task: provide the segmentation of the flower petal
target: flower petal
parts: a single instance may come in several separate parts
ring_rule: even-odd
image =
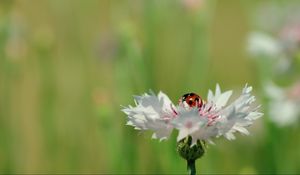
[[[232,91],[227,91],[219,95],[218,99],[216,99],[216,106],[217,108],[221,108],[226,105],[229,99],[232,94]]]
[[[250,126],[253,122],[256,119],[262,116],[264,114],[257,112],[258,107],[254,108],[251,108],[250,105],[255,101],[255,97],[250,94],[251,90],[252,92],[252,87],[249,87],[246,85],[242,92],[242,95],[238,98],[235,101],[219,112],[220,116],[220,117],[216,123],[217,127],[219,131],[219,135],[224,135],[228,140],[232,140],[236,137],[232,133],[239,132],[243,134],[249,134],[248,129],[247,131],[245,127]]]
[[[136,128],[134,129],[146,130],[150,130],[154,131],[153,137],[162,140],[168,138],[173,128],[169,123],[170,117],[171,119],[173,114],[171,107],[172,103],[168,97],[164,93],[160,92],[157,97],[152,91],[150,94],[145,93],[144,95],[140,96],[134,96],[136,104],[136,107],[128,106],[121,110],[127,115],[128,120],[127,124]]]
[[[209,102],[214,103],[215,107],[218,109],[219,109],[226,105],[229,99],[232,94],[232,91],[227,91],[223,93],[222,94],[221,89],[219,85],[218,83],[216,86],[215,94],[214,95],[210,89],[208,93],[207,100]]]

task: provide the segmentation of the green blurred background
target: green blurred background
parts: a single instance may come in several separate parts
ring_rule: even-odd
[[[186,173],[186,163],[176,152],[176,132],[169,140],[162,142],[151,140],[151,132],[140,134],[131,127],[125,125],[127,116],[120,111],[122,105],[126,106],[133,103],[133,95],[141,94],[151,89],[157,92],[161,90],[169,95],[172,101],[176,102],[181,95],[187,92],[195,92],[206,98],[208,90],[214,88],[218,82],[224,90],[233,89],[237,95],[246,83],[254,86],[254,90],[259,102],[264,104],[259,71],[254,61],[248,58],[245,47],[248,33],[251,29],[251,15],[259,1],[245,0],[210,0],[198,2],[179,0],[25,0],[0,0],[0,173],[109,173],[113,174],[124,173],[153,173],[182,174]],[[246,137],[239,135],[235,141],[228,141],[223,138],[215,140],[216,145],[209,145],[206,155],[196,162],[198,173],[300,173],[300,127],[278,128],[268,121],[268,113],[250,128],[251,135]],[[267,1],[273,3],[288,3],[291,1]]]

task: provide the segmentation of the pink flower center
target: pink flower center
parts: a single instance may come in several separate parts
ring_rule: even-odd
[[[187,121],[185,124],[185,127],[190,129],[191,127],[192,129],[193,123],[191,121]]]

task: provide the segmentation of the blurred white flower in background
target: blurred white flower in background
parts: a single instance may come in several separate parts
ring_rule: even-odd
[[[275,58],[279,56],[281,53],[281,48],[279,42],[273,37],[266,33],[260,32],[254,32],[249,35],[248,46],[248,52],[254,56],[260,57],[259,56],[271,58]]]
[[[248,51],[253,57],[267,59],[273,59],[275,72],[283,73],[288,71],[293,65],[294,60],[299,57],[300,51],[300,3],[290,4],[286,6],[281,6],[268,3],[260,6],[254,16],[255,29],[251,31],[248,37],[247,48]]]
[[[250,54],[255,58],[257,58],[258,63],[261,63],[261,69],[267,70],[270,73],[267,78],[268,83],[263,84],[263,88],[266,95],[269,99],[268,108],[270,119],[280,127],[287,126],[294,124],[298,121],[300,113],[300,82],[294,83],[288,87],[283,88],[274,84],[273,81],[280,80],[290,80],[292,81],[299,78],[299,70],[298,66],[300,55],[300,3],[296,1],[292,3],[264,3],[259,6],[254,14],[253,22],[255,26],[253,31],[251,31],[248,38],[247,49]]]
[[[285,52],[287,56],[292,57],[298,54],[299,54],[300,44],[300,15],[299,17],[299,21],[286,24],[279,32],[279,39],[282,46],[283,51]]]
[[[146,93],[142,96],[135,96],[136,107],[131,106],[123,108],[123,112],[128,116],[128,121],[127,125],[133,126],[135,129],[142,130],[152,130],[154,133],[152,137],[162,140],[169,137],[173,129],[177,129],[179,133],[177,137],[177,142],[190,135],[192,138],[192,143],[195,144],[197,140],[206,140],[210,142],[212,138],[216,137],[223,136],[229,140],[235,139],[234,133],[237,132],[248,135],[249,133],[245,127],[250,126],[253,122],[255,120],[263,115],[263,114],[257,111],[258,107],[251,108],[250,105],[255,101],[255,97],[250,94],[252,87],[246,86],[243,90],[241,96],[230,104],[226,106],[229,99],[232,94],[232,91],[221,92],[220,88],[217,84],[215,93],[209,90],[207,101],[202,100],[201,97],[193,93],[185,94],[180,100],[179,105],[175,106],[166,94],[159,92],[157,96],[153,93],[148,94]]]
[[[279,126],[281,127],[288,126],[294,124],[296,124],[299,119],[300,115],[300,82],[295,83],[295,84],[290,87],[284,88],[282,88],[276,85],[272,82],[268,82],[265,86],[264,90],[266,94],[270,101],[269,102],[269,115],[271,120]]]
[[[285,50],[290,48],[292,47],[287,47],[287,45],[283,43],[280,39],[276,38],[271,35],[267,33],[259,32],[254,32],[249,35],[247,49],[249,53],[250,53],[252,57],[266,59],[271,59],[274,66],[273,68],[275,72],[280,72],[278,73],[286,72],[290,67],[292,63],[291,61],[290,54]]]

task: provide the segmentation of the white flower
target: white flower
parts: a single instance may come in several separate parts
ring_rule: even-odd
[[[134,107],[130,106],[122,110],[128,115],[128,124],[140,130],[151,130],[154,132],[153,137],[161,140],[168,138],[173,129],[177,129],[179,133],[177,137],[177,141],[181,140],[189,135],[193,138],[193,144],[198,140],[206,140],[210,142],[212,138],[222,136],[230,140],[235,138],[234,133],[239,132],[243,134],[249,134],[248,130],[245,128],[253,123],[254,120],[262,116],[263,114],[257,111],[258,107],[252,108],[249,106],[255,101],[255,97],[250,94],[252,87],[245,86],[240,97],[227,106],[226,105],[233,91],[222,92],[218,84],[214,94],[210,89],[207,98],[207,102],[201,100],[201,102],[197,101],[197,105],[191,106],[188,105],[187,101],[182,101],[179,105],[175,106],[165,94],[161,92],[156,96],[153,92],[135,97],[136,106]]]
[[[273,83],[269,81],[264,87],[267,96],[269,97],[270,101],[268,106],[269,110],[270,119],[279,126],[282,127],[291,125],[297,123],[297,120],[299,120],[300,114],[300,83],[296,83],[296,84],[289,88],[281,88],[277,86]]]
[[[284,73],[289,72],[291,68],[295,67],[294,60],[299,56],[300,50],[300,24],[299,20],[300,14],[299,2],[295,2],[293,3],[282,4],[270,3],[262,4],[255,12],[253,24],[257,23],[256,24],[256,29],[249,34],[247,44],[247,50],[250,54],[256,58],[270,58],[274,60],[270,61],[270,67],[274,69],[274,73]]]
[[[290,58],[291,54],[287,52],[287,49],[292,48],[291,45],[287,46],[287,43],[266,33],[258,32],[254,32],[249,35],[247,46],[248,53],[257,58],[265,58],[272,59],[273,68],[275,72],[280,72],[278,73],[286,72],[290,67],[292,63]]]
[[[262,56],[270,58],[277,58],[281,53],[281,48],[279,42],[273,37],[265,33],[259,32],[254,32],[249,35],[247,48],[249,53],[253,55],[254,56]]]

